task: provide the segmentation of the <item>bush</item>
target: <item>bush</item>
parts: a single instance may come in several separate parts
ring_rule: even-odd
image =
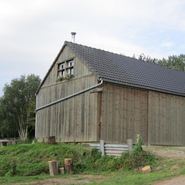
[[[6,147],[0,148],[0,176],[11,176],[16,175],[29,176],[36,175],[49,172],[48,161],[53,160],[59,161],[59,167],[64,167],[64,158],[72,158],[74,166],[74,173],[78,173],[94,171],[99,171],[97,172],[106,171],[112,171],[120,169],[125,170],[145,165],[154,165],[156,159],[152,154],[144,152],[139,146],[135,148],[133,153],[131,156],[128,152],[122,153],[122,157],[114,157],[105,155],[101,158],[101,152],[95,148],[88,150],[86,145],[62,144],[61,143],[53,145],[44,145],[40,143],[33,144],[27,144],[9,145]]]

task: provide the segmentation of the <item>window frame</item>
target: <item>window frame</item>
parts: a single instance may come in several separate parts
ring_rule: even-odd
[[[69,75],[74,76],[74,65],[75,61],[74,63],[74,58],[72,58],[61,62],[56,65],[58,65],[57,68],[57,78],[61,77],[65,78],[66,73],[67,74],[71,74]],[[73,62],[72,65],[69,63]],[[71,72],[72,70],[72,74]]]

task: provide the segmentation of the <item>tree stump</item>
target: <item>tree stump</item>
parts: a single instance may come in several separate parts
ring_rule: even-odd
[[[17,143],[17,141],[12,141],[11,143],[14,145],[18,144]]]
[[[64,168],[59,168],[60,172],[60,174],[64,174]]]
[[[55,136],[51,136],[47,137],[43,137],[43,143],[46,144],[56,144]]]
[[[73,162],[71,158],[66,158],[64,161],[65,165],[65,169],[66,173],[73,174],[74,173],[73,166]]]
[[[59,162],[57,161],[50,161],[48,162],[49,166],[49,171],[51,176],[54,176],[58,174],[58,168]]]

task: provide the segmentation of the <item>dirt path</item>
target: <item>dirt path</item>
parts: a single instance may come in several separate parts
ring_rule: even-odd
[[[176,158],[185,158],[185,147],[171,147],[155,146],[156,147],[152,146],[145,146],[147,147],[143,147],[145,151],[149,151],[156,155],[163,157]],[[168,179],[155,182],[153,185],[185,185],[185,175],[181,175],[181,176]]]
[[[178,158],[185,158],[185,147],[172,147],[156,146],[145,146],[142,148],[146,151],[152,152],[153,154],[163,157]]]
[[[78,184],[85,184],[92,183],[94,181],[98,182],[102,181],[105,177],[104,177],[100,175],[75,175],[75,177],[65,178],[54,178],[42,180],[35,181],[27,183],[26,182],[24,183],[14,183],[11,185],[61,185]]]
[[[185,183],[185,175],[183,175],[181,176],[172,178],[172,179],[165,180],[157,182],[156,182],[152,185],[184,185]]]

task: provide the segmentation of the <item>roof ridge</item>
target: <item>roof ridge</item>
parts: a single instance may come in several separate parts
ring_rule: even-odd
[[[101,49],[100,49],[93,47],[85,45],[80,44],[67,41],[65,41],[66,45],[67,43],[71,44],[74,44],[79,46],[86,47],[88,48],[97,50],[105,52],[112,54],[113,54],[125,57],[131,59],[146,63],[150,63],[148,64],[152,65],[150,64],[155,65],[162,67],[166,67],[165,68],[179,72],[181,72],[185,73],[185,72],[177,69],[172,68],[165,66],[160,65],[157,63],[148,62],[141,60],[138,59],[130,56],[125,56],[127,55],[120,54],[113,52]]]

